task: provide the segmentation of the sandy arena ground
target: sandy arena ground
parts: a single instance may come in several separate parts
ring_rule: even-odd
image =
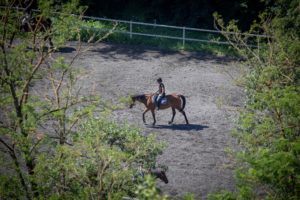
[[[122,97],[134,94],[140,94],[153,92],[157,90],[156,78],[161,76],[166,87],[167,93],[181,93],[187,97],[186,114],[191,124],[187,126],[181,113],[177,112],[173,125],[168,125],[172,113],[171,109],[156,112],[157,123],[155,127],[144,125],[142,121],[142,113],[145,107],[141,104],[136,104],[135,108],[115,111],[112,115],[113,119],[122,122],[126,122],[140,128],[145,136],[151,133],[156,134],[158,140],[165,142],[167,146],[163,153],[158,159],[158,163],[168,166],[167,175],[169,179],[169,185],[158,181],[159,186],[164,193],[169,195],[174,199],[181,199],[187,193],[194,193],[197,199],[207,199],[207,194],[224,189],[234,190],[233,166],[226,153],[226,148],[237,148],[236,141],[231,135],[231,130],[237,115],[237,110],[243,103],[243,90],[235,85],[233,77],[239,77],[238,64],[227,58],[192,52],[166,51],[152,48],[122,45],[105,44],[101,43],[85,53],[76,61],[76,67],[84,68],[87,74],[81,77],[81,84],[83,91],[95,87],[96,92],[105,99],[115,103]],[[59,53],[67,57],[74,53],[71,49],[66,48]],[[150,112],[145,116],[148,123],[152,123],[152,117]]]

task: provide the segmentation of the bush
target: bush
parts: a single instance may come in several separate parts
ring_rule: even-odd
[[[234,46],[244,57],[247,60],[245,64],[250,67],[249,73],[245,77],[245,85],[247,97],[247,102],[244,109],[242,110],[235,134],[238,138],[244,148],[242,152],[237,152],[237,157],[240,161],[236,175],[238,188],[236,193],[227,192],[220,194],[210,196],[214,199],[259,199],[263,198],[270,199],[299,199],[300,195],[300,164],[299,160],[300,152],[300,89],[299,85],[300,81],[300,42],[300,25],[298,22],[300,18],[300,12],[297,1],[293,0],[284,0],[277,3],[275,7],[270,8],[267,12],[261,14],[261,21],[253,25],[252,31],[262,31],[266,34],[270,35],[268,42],[264,41],[258,41],[261,46],[257,49],[252,49],[247,46],[242,47]],[[232,22],[226,29],[220,18],[216,15],[219,25],[227,30],[237,30],[236,24]],[[242,41],[246,39],[239,36],[232,36],[226,35],[228,39],[234,41],[238,40]]]
[[[132,196],[137,188],[138,182],[133,179],[137,173],[138,165],[149,166],[155,166],[155,162],[156,156],[160,154],[162,149],[162,145],[156,143],[153,136],[147,137],[141,136],[138,130],[125,126],[119,126],[114,123],[103,120],[90,119],[81,124],[74,139],[73,145],[57,146],[53,151],[44,153],[39,156],[34,177],[39,187],[38,193],[43,197],[52,198],[58,195],[63,199],[91,199],[95,198],[108,199],[119,199],[123,196]]]
[[[11,8],[11,1],[5,1],[6,8],[0,9],[1,18],[0,25],[0,32],[4,33],[0,39],[0,93],[0,146],[0,171],[0,199],[91,199],[95,198],[108,199],[119,199],[124,195],[133,196],[138,183],[132,180],[140,164],[147,168],[155,165],[155,158],[161,151],[162,145],[156,143],[154,137],[144,137],[140,135],[138,130],[125,126],[119,126],[109,121],[92,119],[95,114],[103,116],[103,111],[108,109],[105,103],[90,91],[86,91],[82,94],[77,82],[80,72],[72,66],[75,60],[83,50],[80,41],[74,54],[65,58],[54,54],[55,50],[65,45],[74,36],[79,39],[81,30],[77,26],[82,23],[81,18],[69,14],[82,14],[83,8],[78,6],[79,0],[64,2],[40,0],[37,5],[41,12],[33,14],[38,17],[55,19],[51,30],[41,31],[37,29],[25,33],[20,30],[19,20],[23,14]],[[53,38],[54,46],[47,49],[45,38]],[[54,10],[59,12],[53,17]]]

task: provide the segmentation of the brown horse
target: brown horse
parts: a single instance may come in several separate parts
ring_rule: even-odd
[[[183,114],[184,118],[185,118],[186,124],[190,124],[189,123],[184,110],[186,103],[186,99],[183,95],[173,94],[169,94],[171,95],[166,95],[167,101],[167,103],[165,104],[161,104],[160,107],[161,110],[166,109],[171,107],[172,109],[172,118],[170,122],[169,120],[169,124],[172,124],[176,113],[176,109]],[[153,96],[156,95],[155,93],[153,94],[146,94],[131,96],[132,102],[130,106],[131,109],[134,105],[135,101],[136,101],[140,102],[144,104],[146,108],[144,112],[143,113],[143,120],[144,124],[146,124],[145,115],[149,110],[151,111],[153,118],[153,124],[154,126],[156,122],[155,115],[155,104],[153,101]]]

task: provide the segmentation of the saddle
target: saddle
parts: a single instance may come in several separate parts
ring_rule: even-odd
[[[164,105],[168,103],[167,98],[166,96],[162,98],[160,102],[160,105]],[[158,95],[153,95],[152,98],[152,103],[156,104]]]

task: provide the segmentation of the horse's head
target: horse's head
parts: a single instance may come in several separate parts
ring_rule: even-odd
[[[135,105],[136,97],[137,96],[131,96],[131,102],[129,106],[130,109]]]
[[[135,105],[135,101],[137,101],[142,102],[146,100],[146,98],[145,94],[141,94],[143,95],[135,95],[131,96],[131,103],[129,107],[131,108]]]

